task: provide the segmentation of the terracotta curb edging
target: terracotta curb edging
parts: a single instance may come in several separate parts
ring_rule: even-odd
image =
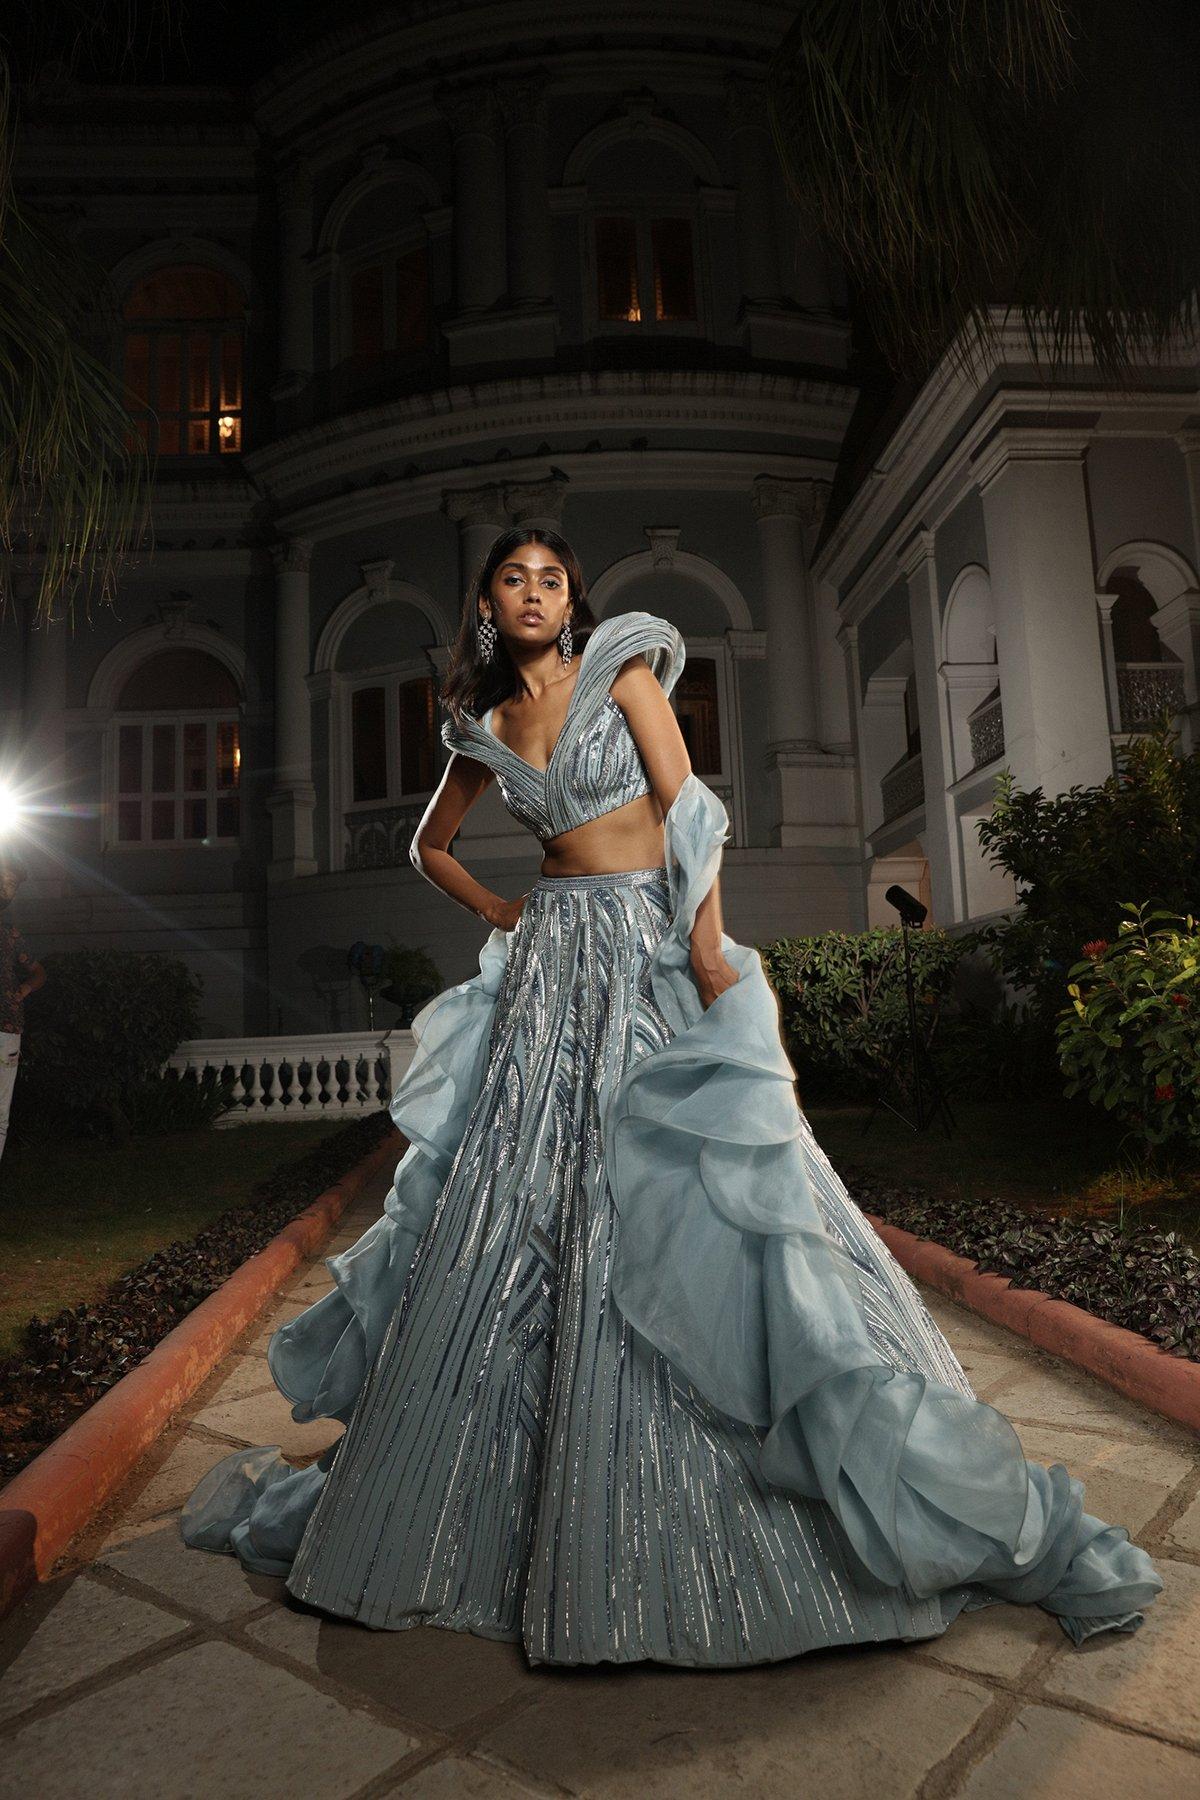
[[[398,1161],[404,1138],[395,1131],[314,1201],[172,1329],[137,1366],[117,1382],[0,1490],[0,1618],[48,1571],[234,1342],[295,1270],[328,1238],[334,1225],[359,1190],[387,1161]]]
[[[868,1221],[909,1275],[1098,1378],[1135,1401],[1195,1431],[1200,1431],[1200,1364],[1168,1354],[1144,1336],[1101,1319],[1067,1301],[1052,1298],[1039,1291],[1015,1287],[1007,1277],[980,1271],[970,1260],[934,1242],[920,1238],[869,1213]]]

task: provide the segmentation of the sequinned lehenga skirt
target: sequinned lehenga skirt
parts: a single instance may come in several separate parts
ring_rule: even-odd
[[[478,977],[441,997],[454,1027],[438,1037],[436,1001],[425,1023],[422,1064],[402,1086],[396,1121],[412,1140],[384,1217],[350,1250],[328,1261],[338,1288],[271,1338],[270,1368],[298,1418],[343,1417],[347,1432],[318,1462],[297,1471],[272,1447],[226,1456],[194,1491],[181,1520],[188,1543],[236,1552],[249,1567],[283,1574],[296,1600],[382,1630],[427,1624],[521,1642],[531,1663],[655,1660],[714,1667],[774,1660],[828,1645],[937,1636],[961,1610],[1003,1598],[1046,1598],[1077,1640],[1097,1628],[1133,1629],[1159,1583],[1143,1553],[1081,1510],[1079,1482],[1014,1456],[1011,1427],[979,1402],[913,1286],[851,1201],[792,1099],[793,1145],[803,1155],[814,1222],[770,1213],[778,1168],[769,1139],[733,1144],[742,1206],[732,1261],[672,1200],[671,1180],[707,1186],[723,1211],[720,1154],[739,1103],[723,1080],[758,1082],[742,1112],[752,1116],[766,1067],[738,1054],[735,1020],[721,1069],[704,1069],[703,1037],[728,999],[675,1016],[663,962],[683,891],[666,867],[535,880],[514,933],[493,933]],[[861,1354],[810,1355],[787,1309],[809,1304],[789,1275],[778,1292],[769,1266],[784,1237],[810,1268],[814,1232],[852,1287]],[[915,1492],[946,1480],[947,1431],[966,1439],[986,1412],[1001,1430],[960,1478],[976,1509]],[[669,1146],[710,1087],[707,1176]],[[651,1105],[654,1148],[647,1163],[636,1069],[674,1087]],[[999,1456],[1005,1480],[1020,1467],[1020,1507],[975,1490],[995,1485]],[[875,1375],[897,1384],[902,1416],[875,1408]],[[929,1484],[904,1459],[930,1455],[942,1473]],[[836,1334],[839,1301],[814,1333],[826,1346]],[[688,1274],[681,1231],[704,1264]],[[629,1219],[618,1202],[618,1175],[630,1191]],[[688,1048],[674,1078],[669,1055]]]

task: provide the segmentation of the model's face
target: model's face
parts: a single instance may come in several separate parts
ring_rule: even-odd
[[[548,644],[556,639],[569,613],[570,597],[567,573],[552,553],[543,545],[531,544],[516,549],[495,571],[489,587],[490,617],[503,637],[529,644]],[[482,618],[488,616],[489,606],[481,601],[479,610]]]

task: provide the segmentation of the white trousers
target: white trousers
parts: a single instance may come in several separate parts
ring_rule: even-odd
[[[7,1134],[11,1099],[16,1077],[21,1038],[20,1033],[0,1032],[0,1156],[3,1155]]]

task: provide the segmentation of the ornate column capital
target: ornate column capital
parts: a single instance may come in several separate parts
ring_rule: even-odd
[[[496,109],[501,123],[506,132],[522,127],[543,130],[547,127],[547,109],[546,88],[548,73],[545,69],[526,72],[516,80],[508,81],[495,94]]]
[[[804,521],[808,511],[808,502],[802,482],[763,475],[754,480],[751,498],[753,515],[756,520],[777,516],[792,517]]]
[[[301,537],[278,540],[270,546],[273,563],[277,574],[309,573],[313,548],[313,539]]]
[[[495,90],[490,82],[476,82],[459,87],[448,87],[437,90],[434,95],[435,102],[456,139],[477,135],[490,136],[494,131],[499,120],[499,111]]]
[[[552,478],[538,483],[514,484],[504,489],[504,504],[518,524],[533,516],[550,518],[560,522],[568,484],[567,478]]]
[[[723,83],[726,114],[733,131],[750,129],[770,133],[765,86],[740,73],[730,72]]]
[[[313,183],[311,170],[303,160],[295,158],[278,168],[276,175],[276,189],[279,205],[283,210],[306,209],[311,205],[313,194]]]
[[[493,524],[500,530],[507,523],[506,502],[500,486],[494,484],[471,489],[448,489],[443,492],[442,507],[448,518],[462,526]]]

